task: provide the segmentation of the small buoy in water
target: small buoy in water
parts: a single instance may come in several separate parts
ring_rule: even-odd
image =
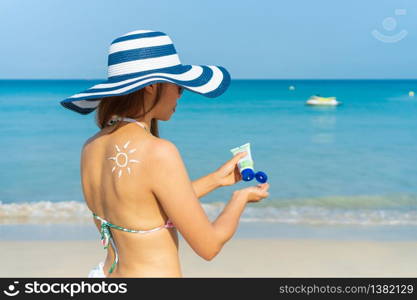
[[[295,86],[291,85],[290,87],[289,85],[289,90],[295,90]]]
[[[414,91],[411,91],[407,94],[411,97],[414,97],[415,94]]]

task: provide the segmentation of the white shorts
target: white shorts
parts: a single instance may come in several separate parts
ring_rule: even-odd
[[[104,262],[100,262],[97,266],[90,270],[89,275],[88,273],[88,278],[104,278],[106,277],[103,270],[104,264]]]

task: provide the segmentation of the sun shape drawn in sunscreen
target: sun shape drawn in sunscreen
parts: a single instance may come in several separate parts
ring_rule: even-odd
[[[116,156],[107,158],[110,160],[114,160],[117,166],[112,167],[112,174],[116,169],[116,167],[119,167],[118,176],[119,178],[122,174],[122,168],[126,167],[129,174],[131,173],[131,170],[129,166],[128,168],[127,166],[129,162],[135,163],[139,163],[139,161],[134,159],[129,160],[128,155],[136,151],[136,149],[132,149],[127,152],[122,152],[118,146],[117,143],[115,146],[117,150],[117,152]],[[129,141],[123,146],[123,150],[127,148],[130,141]]]

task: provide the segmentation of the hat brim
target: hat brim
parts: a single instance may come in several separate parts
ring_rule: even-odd
[[[162,82],[168,82],[173,83],[193,92],[212,98],[219,96],[224,93],[230,84],[230,74],[224,67],[218,66],[194,65],[179,65],[174,67],[164,69],[162,73],[157,71],[145,75],[137,76],[134,75],[127,79],[122,77],[118,80],[108,80],[95,85],[88,89],[80,93],[74,95],[60,102],[66,108],[82,114],[87,114],[95,110],[102,98],[128,94],[151,84]]]

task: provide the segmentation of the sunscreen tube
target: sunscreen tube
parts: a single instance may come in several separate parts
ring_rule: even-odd
[[[245,181],[249,181],[253,179],[255,175],[254,168],[254,163],[251,156],[250,145],[250,143],[247,143],[243,145],[232,149],[230,151],[235,155],[241,152],[247,152],[247,155],[240,159],[237,164],[243,180]]]

